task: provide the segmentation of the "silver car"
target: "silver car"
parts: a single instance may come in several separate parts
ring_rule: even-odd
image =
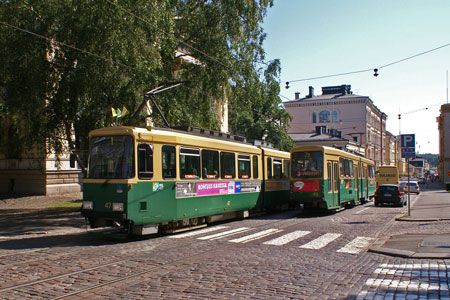
[[[420,187],[417,181],[410,181],[408,186],[408,182],[400,182],[400,188],[405,192],[407,192],[419,194],[420,192]]]

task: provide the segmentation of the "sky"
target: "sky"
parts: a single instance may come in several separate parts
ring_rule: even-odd
[[[308,86],[313,86],[316,94],[321,94],[321,87],[346,84],[350,85],[354,94],[369,96],[377,107],[388,116],[386,124],[388,131],[395,135],[402,134],[415,134],[416,142],[416,153],[439,153],[439,143],[438,126],[436,120],[440,113],[440,105],[448,101],[448,84],[447,75],[450,68],[450,45],[434,51],[388,66],[385,65],[446,45],[450,43],[450,0],[314,0],[275,0],[273,7],[269,8],[263,26],[264,30],[267,35],[264,45],[266,60],[279,59],[281,63],[281,88],[280,95],[283,101],[292,100],[295,92],[300,92],[300,98],[308,95]],[[379,67],[378,76],[374,77],[371,71],[313,80],[295,81],[304,79],[374,69]],[[285,88],[285,81],[290,81],[290,89]],[[397,116],[402,113],[400,122]]]

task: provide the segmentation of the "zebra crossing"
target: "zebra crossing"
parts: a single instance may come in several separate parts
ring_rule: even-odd
[[[275,235],[281,234],[283,235],[262,242],[263,245],[278,246],[286,245],[299,239],[306,237],[312,233],[311,231],[297,230],[290,232],[285,232],[281,229],[266,229],[255,232],[257,229],[249,227],[241,227],[233,229],[229,229],[228,226],[216,226],[194,231],[193,231],[171,236],[168,237],[172,239],[177,239],[189,237],[193,237],[202,240],[209,240],[228,239],[228,242],[235,243],[246,243],[269,237]],[[325,247],[342,237],[342,234],[338,233],[325,233],[297,247],[302,249],[317,250]],[[370,243],[374,241],[373,237],[358,236],[343,247],[336,250],[337,253],[358,254],[369,247]],[[233,236],[242,234],[246,234],[237,238],[233,238]]]

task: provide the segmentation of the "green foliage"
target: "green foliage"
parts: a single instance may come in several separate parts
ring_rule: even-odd
[[[425,159],[430,163],[430,167],[433,169],[436,169],[438,165],[439,161],[439,155],[437,154],[420,154],[417,156],[419,156]]]
[[[6,91],[4,102],[8,106],[10,113],[22,116],[21,132],[27,145],[49,141],[50,150],[60,153],[62,149],[61,138],[66,137],[71,148],[75,147],[75,143],[85,149],[88,132],[95,128],[108,125],[111,121],[110,108],[125,105],[132,108],[136,106],[136,99],[140,98],[146,85],[154,85],[158,76],[149,78],[149,69],[157,74],[161,68],[161,58],[165,51],[173,53],[175,45],[165,44],[164,50],[157,46],[160,39],[155,26],[172,26],[166,21],[170,18],[159,12],[157,3],[145,1],[131,1],[123,6],[132,11],[136,11],[155,27],[149,26],[105,1],[20,1],[2,2],[0,13],[1,20],[27,31],[37,34],[38,36],[3,25],[0,35],[0,49],[2,50],[0,79]],[[76,137],[74,142],[71,137],[74,132]]]
[[[93,129],[111,125],[114,121],[110,109],[125,106],[133,113],[142,102],[144,93],[165,82],[188,80],[184,86],[158,94],[156,101],[172,126],[185,125],[215,129],[220,128],[214,108],[229,100],[230,128],[236,133],[244,134],[248,139],[265,139],[287,151],[292,144],[286,132],[289,116],[280,105],[278,81],[280,68],[278,60],[263,65],[264,56],[263,43],[265,36],[261,25],[267,9],[273,4],[271,0],[225,0],[201,1],[161,0],[156,1],[132,0],[51,0],[45,1],[31,0],[27,1],[0,1],[0,21],[8,24],[0,24],[0,66],[0,84],[4,89],[2,112],[7,111],[9,116],[19,117],[21,135],[17,144],[26,146],[47,141],[48,151],[63,152],[62,139],[66,139],[70,148],[87,149],[88,132]],[[197,60],[197,64],[183,64],[183,68],[175,77],[173,70],[177,48]],[[126,123],[143,124],[144,111],[136,121],[127,116],[121,122]],[[156,125],[164,125],[154,107],[152,115]]]

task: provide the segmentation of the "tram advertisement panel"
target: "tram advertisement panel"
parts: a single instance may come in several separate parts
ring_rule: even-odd
[[[229,194],[234,193],[234,182],[199,182],[196,184],[197,192],[197,196],[213,195],[224,194]]]
[[[234,194],[255,192],[259,192],[261,189],[261,185],[260,181],[216,181],[212,182],[177,182],[176,194],[176,198],[181,198],[203,196],[225,195],[230,194]]]
[[[281,181],[266,181],[265,184],[265,191],[274,191],[289,190],[289,181],[285,180]]]

